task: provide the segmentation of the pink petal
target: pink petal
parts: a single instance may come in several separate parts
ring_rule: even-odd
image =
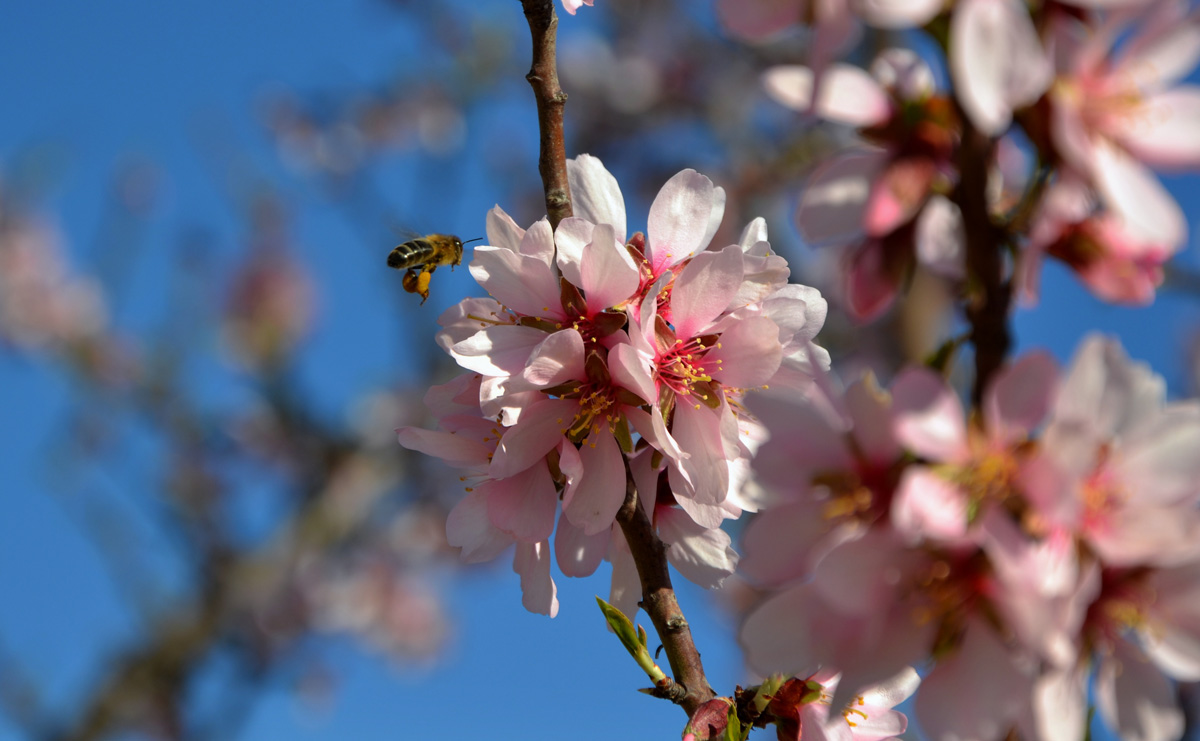
[[[669,561],[685,578],[704,588],[714,589],[720,586],[725,579],[735,571],[738,563],[738,554],[732,549],[730,536],[719,528],[706,528],[697,524],[682,510],[671,508],[660,508],[656,515],[658,531],[664,543],[668,545],[667,556]]]
[[[562,315],[560,291],[557,279],[550,268],[538,258],[495,247],[480,246],[474,249],[474,258],[470,265],[470,271],[477,281],[494,298],[509,308],[526,315],[540,317],[556,317]]]
[[[513,252],[519,251],[519,246],[526,231],[516,224],[514,220],[499,206],[495,206],[488,212],[486,222],[486,229],[489,245],[506,249]]]
[[[557,565],[565,577],[586,577],[595,572],[607,551],[611,533],[604,531],[590,536],[585,534],[583,530],[572,525],[564,513],[559,518],[554,540],[554,547]]]
[[[492,452],[493,447],[478,439],[473,439],[465,435],[452,434],[448,432],[427,430],[414,427],[405,427],[397,430],[399,444],[405,448],[439,458],[447,465],[460,467],[486,464],[488,455]]]
[[[1034,688],[1034,715],[1035,729],[1028,734],[1033,738],[1056,739],[1081,739],[1086,737],[1088,708],[1087,703],[1087,673],[1082,670],[1073,668],[1065,670],[1052,669],[1037,679]]]
[[[1186,77],[1200,61],[1200,21],[1194,14],[1181,18],[1187,11],[1186,3],[1164,2],[1149,10],[1150,17],[1128,45],[1128,55],[1118,62],[1116,74],[1130,81],[1143,91],[1161,90]]]
[[[768,93],[781,104],[798,111],[807,112],[811,110],[821,118],[859,127],[869,127],[883,122],[891,116],[892,106],[886,93],[866,71],[854,65],[834,63],[825,70],[821,79],[819,97],[814,108],[812,100],[813,86],[813,73],[811,69],[796,65],[786,65],[769,68],[762,78]]]
[[[612,434],[605,430],[598,432],[593,431],[580,448],[584,474],[577,485],[569,487],[564,493],[563,504],[564,511],[569,520],[589,536],[610,529],[616,514],[624,501],[626,489],[626,479],[623,455]]]
[[[694,170],[686,169],[675,175],[662,187],[651,206],[647,222],[647,256],[656,274],[696,253],[707,246],[703,240],[708,231],[716,199],[712,181]]]
[[[887,249],[881,241],[872,239],[848,250],[843,259],[843,274],[846,309],[856,321],[868,322],[881,315],[891,306],[899,291],[902,277],[893,265],[889,264]]]
[[[676,279],[671,294],[671,313],[677,337],[690,338],[701,334],[723,312],[739,289],[743,276],[743,254],[738,246],[730,246],[719,252],[705,252],[697,255],[685,266]]]
[[[822,557],[830,550],[853,535],[856,529],[852,527],[839,527],[831,529],[831,523],[823,514],[823,504],[807,496],[798,501],[772,507],[768,512],[752,518],[743,535],[741,568],[755,583],[770,588],[778,588],[807,577]]]
[[[965,277],[965,231],[961,212],[958,206],[942,195],[932,195],[917,218],[915,241],[917,260],[933,273],[958,281]]]
[[[866,23],[876,27],[894,29],[912,28],[922,26],[938,14],[945,5],[944,0],[852,0],[851,7]]]
[[[772,320],[765,317],[751,317],[738,322],[721,334],[717,344],[701,361],[706,372],[726,387],[747,389],[761,387],[772,378],[780,366],[782,358],[782,346],[779,341],[779,328]]]
[[[653,379],[651,361],[628,344],[621,344],[609,350],[608,361],[609,370],[615,384],[635,393],[648,403],[657,402],[657,392]]]
[[[584,252],[592,240],[592,235],[595,225],[586,219],[573,216],[562,220],[554,233],[557,252],[557,264],[562,276],[577,287],[582,285],[581,265]]]
[[[517,539],[528,543],[548,539],[553,531],[558,498],[556,488],[546,465],[539,463],[506,479],[487,482],[478,488],[486,492],[489,518],[493,525]]]
[[[690,456],[670,468],[672,489],[679,496],[690,497],[702,504],[716,505],[724,501],[728,490],[729,472],[719,425],[719,417],[716,411],[693,403],[691,399],[678,399],[672,429],[672,434],[682,450]],[[678,487],[677,476],[682,475],[686,484]]]
[[[929,195],[931,184],[936,173],[935,163],[926,156],[903,157],[890,161],[872,185],[869,199],[863,220],[867,235],[877,237],[885,236],[912,220]]]
[[[1033,352],[1024,356],[1016,363],[1005,368],[995,376],[984,395],[984,404],[986,424],[992,440],[1002,443],[1016,442],[1031,433],[1045,418],[1057,388],[1057,364],[1049,354],[1044,352]]]
[[[847,243],[863,233],[865,211],[873,184],[890,157],[886,152],[879,150],[867,150],[841,155],[827,161],[816,169],[802,194],[799,207],[796,213],[796,223],[804,240],[811,245],[818,246],[833,243]]]
[[[955,545],[961,544],[966,537],[968,528],[967,497],[961,489],[923,466],[909,466],[904,472],[892,504],[891,519],[896,530],[914,543],[929,539]]]
[[[1019,664],[1017,655],[1001,642],[989,626],[973,617],[968,623],[963,643],[954,655],[942,660],[924,680],[916,701],[916,711],[923,731],[932,738],[1002,739],[1016,721],[1029,712],[1031,672]]]
[[[963,106],[975,125],[985,134],[995,136],[1006,130],[1011,122],[1013,108],[1033,103],[1047,89],[1052,77],[1052,70],[1026,7],[1017,0],[963,0],[958,3],[952,16],[949,56],[951,71]]]
[[[1102,142],[1095,147],[1093,162],[1097,186],[1103,195],[1106,205],[1121,216],[1134,234],[1147,241],[1157,241],[1173,247],[1182,244],[1186,238],[1187,228],[1186,220],[1177,203],[1150,171],[1138,162],[1112,145]]]
[[[586,296],[589,313],[595,313],[624,303],[638,290],[640,279],[639,270],[624,245],[617,242],[612,227],[606,224],[597,225],[592,235],[592,240],[582,257],[581,266],[581,286]]]
[[[967,435],[962,404],[958,397],[940,376],[927,368],[909,368],[901,373],[892,385],[893,416],[897,439],[910,450],[922,457],[936,462],[961,462],[968,458]]]
[[[1135,491],[1139,502],[1158,504],[1179,504],[1189,508],[1200,496],[1200,430],[1200,408],[1189,405],[1177,405],[1169,408],[1159,415],[1129,431],[1123,438],[1119,455],[1114,463],[1115,469],[1126,486]]]
[[[547,615],[552,618],[556,616],[559,607],[556,595],[556,587],[550,575],[550,549],[547,541],[538,543],[518,543],[514,557],[513,568],[514,572],[520,575],[522,594],[522,604],[530,612]]]
[[[845,406],[853,422],[853,436],[858,446],[858,452],[867,463],[882,466],[892,465],[903,452],[893,433],[891,398],[880,389],[873,375],[855,381],[844,393]]]
[[[1144,649],[1157,666],[1169,676],[1177,680],[1193,682],[1200,679],[1200,572],[1200,568],[1194,562],[1178,568],[1157,570],[1151,574],[1147,586],[1159,596],[1151,610],[1152,629],[1142,631],[1142,641]]]
[[[582,379],[584,375],[584,342],[579,332],[573,329],[565,329],[547,336],[545,340],[536,347],[530,355],[523,373],[524,379],[535,386],[543,388],[555,386],[574,379]]]
[[[612,574],[610,591],[608,601],[632,620],[636,615],[642,596],[641,584],[636,565],[625,540],[619,528],[613,528],[608,557],[612,565]]]
[[[1117,136],[1123,145],[1137,158],[1150,165],[1167,168],[1195,167],[1200,164],[1200,107],[1200,87],[1188,85],[1179,87],[1146,98],[1136,113],[1131,115]]]
[[[1102,659],[1096,676],[1094,690],[1096,707],[1107,725],[1116,731],[1119,738],[1167,741],[1181,738],[1185,727],[1185,719],[1178,706],[1174,686],[1140,652],[1123,640],[1117,640],[1113,654]]]
[[[510,323],[512,319],[498,302],[490,298],[467,298],[449,308],[438,317],[438,324],[443,328],[436,336],[437,345],[450,354],[452,347],[495,323]]]
[[[821,664],[811,644],[817,640],[812,632],[816,610],[820,609],[813,597],[811,585],[806,584],[775,594],[754,609],[742,624],[738,639],[743,648],[747,662],[755,671],[765,674],[776,672],[806,676],[817,669]]]
[[[530,327],[511,325],[493,325],[479,331],[467,339],[457,343],[450,349],[450,353],[463,368],[488,376],[505,376],[522,373],[530,354],[548,337],[544,331]]]
[[[596,225],[607,224],[612,226],[615,238],[623,243],[626,236],[626,213],[622,194],[615,178],[604,166],[599,158],[584,154],[567,161],[568,181],[571,192],[573,215],[584,219]]]
[[[578,408],[577,402],[570,400],[547,400],[533,404],[522,415],[517,425],[506,430],[494,454],[489,471],[493,478],[504,479],[528,468],[537,462],[559,443]]]
[[[554,239],[552,230],[546,217],[543,217],[536,222],[523,234],[517,250],[521,255],[532,257],[549,267],[553,264],[555,249]]]
[[[446,526],[447,541],[450,545],[462,548],[461,559],[467,563],[476,563],[490,560],[498,555],[513,542],[512,537],[492,525],[488,516],[486,493],[477,489],[466,496],[448,515]]]

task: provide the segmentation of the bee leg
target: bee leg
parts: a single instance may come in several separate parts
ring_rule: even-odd
[[[402,285],[405,291],[412,293],[418,293],[418,272],[414,269],[409,269],[404,274],[402,280]]]
[[[432,270],[425,270],[418,275],[415,281],[416,285],[416,290],[414,292],[422,296],[422,306],[428,298],[429,294],[429,287]]]

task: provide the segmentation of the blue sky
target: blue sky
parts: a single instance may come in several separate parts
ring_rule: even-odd
[[[263,90],[333,91],[385,84],[395,70],[439,63],[439,52],[383,2],[311,0],[189,3],[140,0],[100,3],[50,0],[11,6],[0,29],[0,89],[7,104],[0,120],[0,165],[5,169],[34,150],[55,162],[42,205],[59,219],[72,257],[84,270],[104,262],[102,233],[113,172],[132,158],[149,158],[162,172],[161,200],[146,225],[117,322],[140,329],[166,303],[163,275],[182,236],[198,226],[210,231],[218,259],[228,261],[239,251],[245,223],[224,176],[229,164],[205,144],[216,131],[258,177],[281,187],[297,207],[291,216],[302,258],[321,279],[320,322],[305,355],[301,378],[316,407],[335,419],[358,394],[396,379],[415,380],[420,370],[402,361],[411,343],[427,340],[439,310],[468,288],[465,270],[446,278],[427,305],[397,316],[388,290],[396,276],[382,268],[391,224],[367,225],[380,234],[379,250],[363,249],[363,234],[315,191],[287,175],[252,111]],[[546,738],[674,738],[682,725],[682,713],[633,691],[646,681],[605,628],[591,597],[608,593],[607,565],[592,580],[559,580],[560,616],[552,621],[522,610],[516,578],[503,561],[444,581],[455,622],[454,639],[444,660],[433,668],[399,667],[341,638],[316,647],[335,671],[337,691],[326,705],[310,707],[288,687],[270,686],[253,706],[240,739]],[[106,652],[135,636],[139,627],[106,576],[78,521],[90,489],[65,487],[54,476],[54,452],[72,399],[69,381],[38,362],[0,354],[0,407],[8,423],[0,427],[0,595],[0,657],[15,656],[47,692],[50,708],[66,708],[92,685]],[[1200,324],[1197,297],[1165,294],[1151,310],[1131,310],[1097,303],[1064,271],[1051,267],[1040,307],[1017,315],[1015,328],[1021,347],[1048,346],[1065,361],[1082,335],[1094,329],[1120,335],[1132,356],[1149,361],[1181,394],[1186,376],[1179,349]],[[527,110],[497,107],[506,120],[470,118],[467,157],[458,165],[401,154],[389,163],[378,185],[401,219],[417,230],[442,229],[482,236],[485,210],[504,199],[503,184],[488,182],[469,155],[493,131],[530,131],[532,102]],[[708,597],[684,584],[680,595],[713,679],[742,677],[739,654],[728,640],[730,618],[705,606]],[[478,4],[493,21],[523,33],[524,21],[514,0]],[[1200,192],[1193,178],[1168,179],[1188,214],[1200,213]],[[203,382],[196,391],[218,404],[237,404],[237,390]],[[156,569],[171,570],[166,543],[140,555]],[[561,20],[565,35],[588,21],[587,11]],[[134,503],[126,502],[135,527],[152,532]],[[21,737],[0,718],[0,741]],[[197,332],[196,344],[210,352],[216,339]],[[533,136],[514,144],[533,153]],[[1194,248],[1181,261],[1197,268]]]

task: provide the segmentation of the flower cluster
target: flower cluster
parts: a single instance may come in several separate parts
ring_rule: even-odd
[[[1096,703],[1103,719],[1124,738],[1175,739],[1184,725],[1170,682],[1200,679],[1200,605],[1194,587],[1200,566],[1200,405],[1164,402],[1164,382],[1107,339],[1089,338],[1064,374],[1046,354],[1028,354],[996,376],[978,414],[967,418],[960,400],[940,376],[924,368],[904,371],[885,394],[868,379],[788,406],[778,401],[762,414],[767,428],[783,432],[764,445],[758,460],[768,483],[783,493],[786,502],[753,522],[746,532],[743,569],[766,585],[781,588],[748,618],[740,635],[752,665],[763,671],[810,672],[833,665],[843,672],[839,700],[930,655],[935,660],[915,704],[923,728],[934,738],[998,738],[1015,728],[1026,738],[1082,738],[1086,722],[1088,678],[1094,670]]]
[[[616,181],[598,159],[585,155],[567,163],[576,213],[553,230],[546,218],[523,230],[498,206],[487,217],[489,245],[476,247],[469,270],[491,298],[465,300],[442,315],[438,342],[468,373],[432,391],[427,400],[440,430],[400,429],[400,443],[463,469],[468,495],[450,516],[447,534],[468,560],[489,559],[516,542],[515,568],[521,575],[528,609],[553,615],[558,607],[550,574],[550,538],[562,573],[574,576],[590,575],[605,556],[614,562],[613,602],[630,615],[636,608],[638,579],[615,519],[632,481],[674,564],[688,578],[713,587],[733,570],[737,559],[720,524],[758,506],[743,485],[762,430],[741,403],[748,392],[771,384],[802,389],[829,357],[811,341],[824,322],[826,305],[817,290],[788,283],[787,261],[771,253],[762,219],[747,225],[739,242],[717,250],[710,244],[724,213],[724,192],[703,175],[686,169],[666,183],[651,206],[646,233],[627,236],[624,202]]]
[[[1149,304],[1163,280],[1163,265],[1186,241],[1186,219],[1148,167],[1195,167],[1200,161],[1195,131],[1200,123],[1200,89],[1179,83],[1200,59],[1200,16],[1184,0],[1132,3],[1142,7],[1106,12],[1100,0],[1045,4],[1033,12],[1019,0],[960,0],[949,12],[946,57],[954,89],[938,91],[928,65],[910,49],[886,49],[869,70],[827,60],[769,69],[762,78],[767,92],[777,101],[806,115],[853,128],[860,142],[814,169],[795,216],[801,233],[814,246],[834,245],[843,248],[842,300],[850,314],[865,321],[887,310],[917,264],[963,287],[965,234],[961,204],[965,131],[990,138],[988,208],[991,221],[1007,230],[1019,253],[1018,291],[1027,302],[1037,299],[1040,268],[1046,254],[1062,261],[1101,299],[1121,303]],[[923,24],[945,4],[919,13],[914,2],[907,24]],[[749,10],[738,11],[742,21],[768,22]],[[767,25],[785,22],[777,11]],[[812,23],[829,22],[817,11]]]

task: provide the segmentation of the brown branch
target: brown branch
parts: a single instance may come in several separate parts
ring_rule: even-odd
[[[556,32],[558,20],[554,8],[553,0],[521,0],[531,33],[533,52],[531,70],[526,76],[534,92],[538,115],[540,135],[539,171],[543,182],[547,212],[552,228],[556,229],[561,220],[572,215],[572,205],[567,175],[563,123],[563,114],[567,96],[559,84],[556,66]]]
[[[640,605],[650,618],[667,654],[675,684],[668,697],[681,706],[690,718],[700,706],[716,696],[705,677],[700,655],[692,639],[689,626],[677,602],[669,574],[665,546],[657,536],[651,523],[644,510],[638,503],[638,493],[627,467],[627,487],[626,498],[616,517],[632,553],[641,583],[643,596]]]
[[[974,349],[976,375],[971,398],[977,407],[990,380],[1004,363],[1012,344],[1008,320],[1012,296],[1012,285],[1006,274],[1004,233],[992,221],[987,198],[988,165],[992,160],[994,141],[974,127],[967,116],[962,115],[963,131],[959,155],[960,180],[955,197],[962,213],[966,235],[966,259],[969,278],[975,290],[965,309],[971,328],[970,338]]]

